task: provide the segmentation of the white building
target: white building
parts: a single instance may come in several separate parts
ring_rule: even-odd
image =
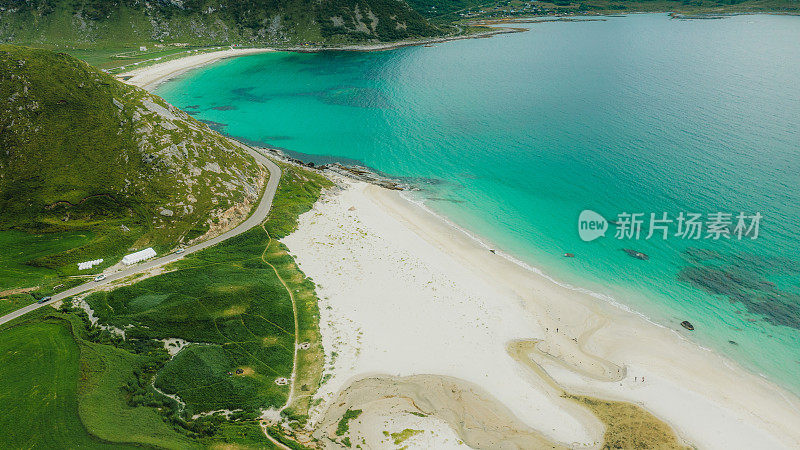
[[[134,264],[156,256],[156,252],[151,248],[148,248],[125,256],[124,256],[122,260],[123,264],[128,265]]]

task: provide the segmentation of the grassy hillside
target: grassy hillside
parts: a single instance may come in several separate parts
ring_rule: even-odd
[[[310,397],[320,384],[324,357],[318,327],[319,315],[313,282],[298,269],[284,247],[274,239],[296,228],[297,215],[308,210],[329,182],[317,174],[286,166],[270,217],[263,225],[217,245],[190,255],[172,266],[173,271],[107,292],[99,292],[87,297],[101,323],[125,329],[125,338],[90,323],[85,312],[66,303],[58,312],[46,307],[0,326],[0,401],[12,406],[0,410],[0,441],[10,447],[91,448],[125,444],[166,448],[218,447],[271,448],[255,418],[262,408],[284,406],[291,386],[275,384],[276,378],[292,375],[295,334],[294,311],[297,315],[298,341],[309,345],[298,351],[294,402],[283,413],[294,426],[307,420]],[[164,338],[184,338],[188,345],[171,357],[165,348]],[[222,414],[192,417],[196,414],[223,408],[235,411],[227,420]],[[164,395],[156,389],[178,396],[177,400]]]
[[[67,326],[59,322],[37,321],[4,331],[0,343],[0,357],[3,363],[0,367],[0,376],[4,382],[0,386],[0,399],[7,407],[0,417],[3,444],[12,448],[33,447],[53,448],[65,445],[93,447],[104,447],[103,443],[86,432],[77,415],[77,380],[80,368],[79,359],[79,347],[72,337]],[[25,418],[25,425],[21,425],[20,418]]]
[[[35,285],[49,276],[77,274],[76,262],[104,258],[106,266],[119,260],[119,256],[130,250],[154,245],[160,251],[234,224],[247,215],[260,194],[265,176],[253,158],[205,125],[149,93],[121,83],[106,74],[68,55],[0,44],[0,140],[0,240],[5,248],[16,249],[0,256],[0,290]]]
[[[172,1],[112,0],[0,0],[0,41],[26,44],[87,47],[113,47],[161,43],[186,43],[194,45],[238,44],[253,45],[277,45],[304,42],[337,42],[375,40],[383,41],[430,35],[440,32],[402,0],[194,0]]]
[[[409,4],[427,18],[431,23],[445,24],[461,21],[472,21],[480,19],[493,19],[561,15],[585,15],[636,12],[674,12],[688,14],[711,14],[768,12],[800,13],[800,1],[796,0],[487,0],[409,0]]]

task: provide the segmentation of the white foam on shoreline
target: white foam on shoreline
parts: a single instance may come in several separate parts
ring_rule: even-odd
[[[664,326],[653,320],[643,313],[635,310],[617,300],[612,296],[587,289],[571,285],[556,279],[547,274],[542,270],[527,263],[519,259],[497,247],[489,244],[487,239],[480,237],[476,234],[458,225],[444,215],[438,213],[425,204],[423,200],[413,198],[404,191],[399,195],[408,202],[412,203],[477,243],[482,247],[488,250],[495,250],[495,254],[502,257],[518,266],[539,276],[549,281],[558,286],[594,297],[606,302],[622,310],[636,315],[657,326],[672,330],[671,328]],[[679,334],[681,338],[687,339]]]

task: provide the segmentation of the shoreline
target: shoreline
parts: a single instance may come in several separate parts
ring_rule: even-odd
[[[150,91],[162,84],[187,72],[224,59],[263,53],[278,52],[315,53],[325,51],[336,51],[369,52],[386,51],[406,47],[427,45],[467,39],[476,39],[487,38],[497,35],[528,31],[524,28],[508,27],[494,27],[487,31],[467,35],[449,36],[371,44],[357,44],[338,46],[305,46],[281,48],[266,47],[250,48],[230,48],[223,50],[188,55],[114,75],[118,79],[123,82]]]
[[[194,69],[228,58],[271,52],[276,50],[269,48],[257,48],[237,49],[231,48],[229,49],[184,56],[179,58],[135,69],[131,71],[115,75],[115,77],[126,83],[146,90],[151,91],[159,85]]]
[[[592,447],[597,442],[597,424],[579,416],[554,397],[545,377],[520,376],[520,364],[510,357],[505,347],[516,340],[536,340],[534,349],[525,353],[556,383],[569,392],[639,405],[670,425],[681,438],[699,447],[720,448],[795,448],[800,445],[800,431],[792,427],[800,420],[800,400],[778,385],[636,313],[579,290],[560,285],[539,270],[526,268],[500,255],[490,253],[483,241],[395,192],[348,180],[344,192],[329,195],[301,218],[299,231],[283,240],[294,255],[301,269],[319,284],[320,310],[329,310],[320,317],[327,356],[337,353],[328,369],[333,377],[319,389],[324,406],[356,379],[376,373],[404,376],[427,374],[454,377],[479,385],[530,427],[543,433],[551,441]],[[434,294],[412,282],[403,298],[407,308],[423,310],[447,299],[458,301],[460,293],[472,301],[445,306],[447,313],[420,314],[405,318],[392,304],[371,313],[367,301],[388,301],[395,297],[382,293],[393,278],[406,271],[413,277],[433,277]],[[448,315],[457,314],[477,320],[493,308],[504,310],[502,325],[487,326],[493,332],[470,337],[471,329],[449,319]],[[378,235],[388,246],[376,255],[363,248],[371,246],[352,236],[359,228],[365,236]],[[425,346],[392,342],[390,335],[397,339],[409,337],[409,333],[422,333]],[[362,285],[354,293],[351,279],[366,279],[369,273],[375,292]],[[430,341],[452,332],[445,350]],[[379,315],[390,312],[400,324],[388,323]],[[349,264],[361,265],[362,274],[349,268]],[[525,405],[536,397],[538,409]],[[487,380],[503,378],[502,387]],[[470,286],[467,294],[457,292],[463,286]],[[418,263],[409,263],[408,258],[419,258]],[[323,407],[312,418],[325,414]],[[468,359],[482,360],[477,366]],[[406,266],[420,264],[417,270]],[[442,265],[445,258],[452,267]]]

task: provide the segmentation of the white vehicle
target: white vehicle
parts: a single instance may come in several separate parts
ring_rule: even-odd
[[[106,275],[104,274],[100,274],[94,278],[94,281],[97,282],[104,280],[106,277]]]

